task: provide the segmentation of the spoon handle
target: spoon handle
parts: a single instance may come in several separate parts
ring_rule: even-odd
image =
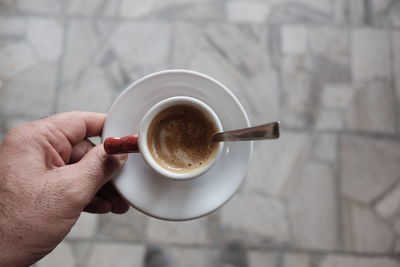
[[[274,139],[279,138],[280,134],[280,121],[265,124],[253,127],[241,129],[225,132],[217,133],[212,136],[212,142],[235,141],[244,141],[257,140]]]

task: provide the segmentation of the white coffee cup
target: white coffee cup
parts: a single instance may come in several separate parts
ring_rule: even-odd
[[[160,165],[153,157],[152,153],[150,153],[149,145],[147,139],[149,127],[154,118],[162,111],[172,106],[183,105],[191,106],[201,111],[204,116],[216,126],[219,132],[223,131],[221,123],[215,112],[205,103],[195,98],[184,96],[177,96],[165,99],[159,102],[148,110],[141,121],[138,135],[127,136],[119,138],[111,137],[107,138],[104,142],[104,148],[108,154],[117,154],[135,152],[140,152],[143,159],[149,166],[157,172],[166,177],[177,180],[186,180],[198,177],[210,170],[221,154],[223,147],[223,143],[218,143],[216,155],[200,167],[194,169],[186,172],[175,172]]]

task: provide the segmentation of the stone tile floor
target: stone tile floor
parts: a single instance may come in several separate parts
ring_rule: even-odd
[[[168,68],[185,68],[204,72],[222,81],[238,96],[248,112],[253,124],[280,119],[283,125],[282,138],[276,142],[257,143],[253,160],[245,182],[237,195],[224,207],[210,216],[190,222],[171,223],[149,218],[134,210],[123,216],[83,214],[68,238],[50,255],[38,263],[35,267],[141,266],[146,244],[163,244],[179,266],[215,266],[219,249],[227,240],[240,239],[246,244],[250,267],[392,267],[400,265],[400,1],[396,0],[178,0],[85,0],[0,0],[0,140],[13,126],[57,112],[77,109],[106,112],[113,100],[128,84],[147,73]]]

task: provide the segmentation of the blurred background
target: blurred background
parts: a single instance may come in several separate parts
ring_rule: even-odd
[[[221,81],[239,98],[247,111],[253,124],[280,119],[283,127],[281,140],[257,143],[252,162],[245,181],[238,193],[227,205],[207,217],[187,222],[166,222],[150,218],[133,209],[123,216],[83,214],[65,241],[35,267],[76,267],[141,266],[147,244],[162,245],[179,266],[215,266],[221,248],[227,241],[240,240],[245,244],[250,267],[390,267],[400,266],[400,44],[400,1],[392,0],[95,0],[0,0],[0,141],[11,128],[24,122],[38,119],[57,112],[73,110],[107,111],[115,98],[126,86],[145,74],[170,68],[182,68],[200,71]]]

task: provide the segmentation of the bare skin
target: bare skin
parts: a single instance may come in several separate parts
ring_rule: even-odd
[[[85,138],[100,135],[102,130],[105,118],[104,114],[85,112],[69,112],[59,114],[37,121],[21,125],[12,130],[0,146],[0,266],[28,266],[36,262],[52,251],[63,239],[69,232],[83,211],[95,213],[125,213],[129,207],[128,203],[119,196],[109,181],[120,169],[126,159],[125,155],[111,156],[106,154],[101,146],[95,146]]]

